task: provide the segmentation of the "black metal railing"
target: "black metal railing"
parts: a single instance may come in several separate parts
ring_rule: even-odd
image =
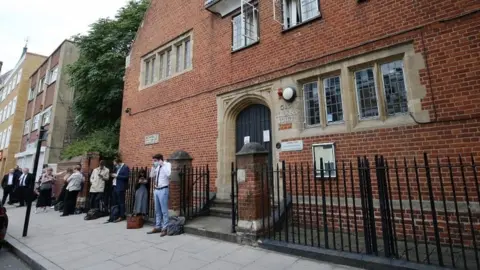
[[[202,167],[185,167],[180,172],[181,183],[180,188],[180,203],[181,215],[187,219],[191,219],[197,216],[208,215],[210,207],[210,172],[208,166]]]
[[[333,167],[329,164],[325,166],[323,160],[313,166],[306,164],[290,164],[283,162],[278,168],[261,167],[262,180],[261,185],[262,203],[266,204],[262,209],[262,238],[294,244],[399,259],[433,265],[467,269],[479,269],[480,213],[480,191],[478,177],[478,168],[473,155],[467,158],[437,158],[432,162],[425,153],[421,159],[388,159],[380,156],[370,159],[362,157],[349,161],[337,161]],[[231,223],[234,230],[238,216],[237,205],[236,169],[232,166],[232,211],[236,210]]]

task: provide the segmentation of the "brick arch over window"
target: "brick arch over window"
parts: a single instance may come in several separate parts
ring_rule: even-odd
[[[218,175],[216,180],[217,194],[217,198],[224,199],[229,199],[231,180],[231,163],[235,161],[236,147],[235,143],[236,141],[235,134],[236,124],[236,120],[239,113],[250,105],[259,104],[266,106],[271,110],[272,106],[271,91],[271,86],[259,88],[242,90],[217,97],[218,119],[217,123],[218,127],[217,156],[217,163]]]

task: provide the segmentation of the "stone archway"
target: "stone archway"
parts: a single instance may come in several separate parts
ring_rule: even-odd
[[[217,195],[217,199],[230,199],[231,181],[231,164],[235,161],[236,147],[236,139],[235,135],[236,127],[236,119],[240,112],[251,105],[260,104],[266,106],[271,110],[272,105],[271,96],[271,87],[269,85],[259,88],[249,89],[223,95],[217,97],[218,119],[217,164],[217,177],[216,181]]]

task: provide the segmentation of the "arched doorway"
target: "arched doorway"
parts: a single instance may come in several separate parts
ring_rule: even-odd
[[[260,104],[253,104],[243,109],[238,115],[236,119],[236,128],[235,132],[236,142],[236,152],[240,151],[246,141],[261,143],[269,152],[269,166],[272,166],[272,154],[271,131],[271,114],[270,110],[267,106]]]

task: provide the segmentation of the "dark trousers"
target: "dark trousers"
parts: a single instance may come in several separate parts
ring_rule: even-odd
[[[89,196],[89,203],[90,209],[99,209],[100,207],[100,203],[103,199],[103,192],[101,193],[90,193]]]
[[[17,194],[16,194],[18,198],[20,205],[21,206],[25,206],[25,203],[27,199],[28,191],[28,187],[24,186],[21,186],[17,188]]]
[[[12,200],[12,197],[14,189],[14,186],[12,185],[8,186],[5,186],[4,188],[2,201],[2,205],[5,205],[7,197],[10,196],[9,198],[9,202],[13,201]]]
[[[63,214],[66,215],[74,214],[77,198],[79,191],[67,191],[65,195],[65,199],[64,204]]]
[[[113,205],[118,205],[119,209],[119,213],[120,217],[124,218],[126,217],[125,212],[126,214],[125,203],[125,191],[119,191],[114,189],[113,194]]]

